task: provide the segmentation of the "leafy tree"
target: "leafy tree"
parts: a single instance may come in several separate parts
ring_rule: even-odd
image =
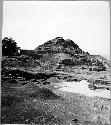
[[[16,41],[11,38],[5,37],[2,41],[2,55],[5,56],[11,56],[19,54],[20,48],[21,47],[17,47],[17,43],[15,42]]]

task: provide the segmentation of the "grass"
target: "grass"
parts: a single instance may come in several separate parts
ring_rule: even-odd
[[[4,124],[27,124],[48,125],[79,125],[109,125],[105,123],[101,123],[103,117],[104,121],[108,121],[109,116],[110,100],[99,98],[88,98],[79,94],[74,94],[65,92],[61,92],[55,89],[50,88],[50,82],[55,81],[53,80],[57,81],[59,80],[54,78],[55,76],[59,78],[60,77],[55,74],[39,73],[35,74],[24,71],[19,70],[12,71],[11,67],[17,68],[14,61],[11,65],[10,61],[9,69],[5,69],[5,66],[8,66],[8,61],[6,64],[4,61],[4,68],[2,71],[2,82],[1,87],[2,85],[1,102],[1,123]],[[11,74],[15,75],[18,74],[26,79],[24,80],[16,78],[3,79],[3,76],[8,75]],[[67,76],[63,76],[65,80],[77,80],[79,79],[71,75],[70,79],[68,74]],[[101,109],[102,103],[104,106],[101,112]],[[94,102],[96,107],[94,110]],[[47,79],[51,79],[49,81],[49,83]],[[93,119],[96,117],[96,120]]]
[[[59,125],[65,125],[69,124],[70,121],[72,125],[73,124],[77,124],[81,125],[87,121],[87,123],[90,125],[94,123],[92,122],[90,116],[91,118],[91,114],[95,115],[94,114],[95,111],[91,111],[91,104],[92,102],[84,96],[82,96],[75,94],[65,93],[61,93],[58,91],[49,89],[44,87],[44,84],[41,88],[39,85],[29,82],[29,83],[21,87],[17,87],[13,88],[9,87],[10,88],[6,91],[2,91],[2,108],[1,113],[2,119],[1,117],[1,122],[5,124],[31,124],[50,125],[56,124]],[[97,99],[94,100],[98,101]],[[96,123],[94,124],[95,125],[96,125]]]

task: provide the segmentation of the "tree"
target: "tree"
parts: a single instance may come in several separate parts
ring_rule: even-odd
[[[11,56],[19,54],[20,48],[21,47],[18,47],[16,42],[14,42],[16,41],[11,38],[5,37],[2,41],[2,55],[5,56]]]

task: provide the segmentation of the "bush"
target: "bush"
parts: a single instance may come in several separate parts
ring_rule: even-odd
[[[74,60],[68,59],[64,59],[66,60],[62,60],[61,64],[64,64],[66,66],[70,66],[77,65],[77,62],[72,61]]]
[[[104,66],[102,67],[95,67],[94,66],[93,71],[99,71],[97,72],[102,71],[106,71],[106,67]]]

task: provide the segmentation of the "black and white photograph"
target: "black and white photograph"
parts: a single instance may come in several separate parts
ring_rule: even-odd
[[[111,77],[110,70],[111,72],[110,53],[110,1],[3,1],[2,45],[1,70],[1,125],[10,124],[49,125],[110,125],[110,105],[111,99],[110,95],[111,83]]]

